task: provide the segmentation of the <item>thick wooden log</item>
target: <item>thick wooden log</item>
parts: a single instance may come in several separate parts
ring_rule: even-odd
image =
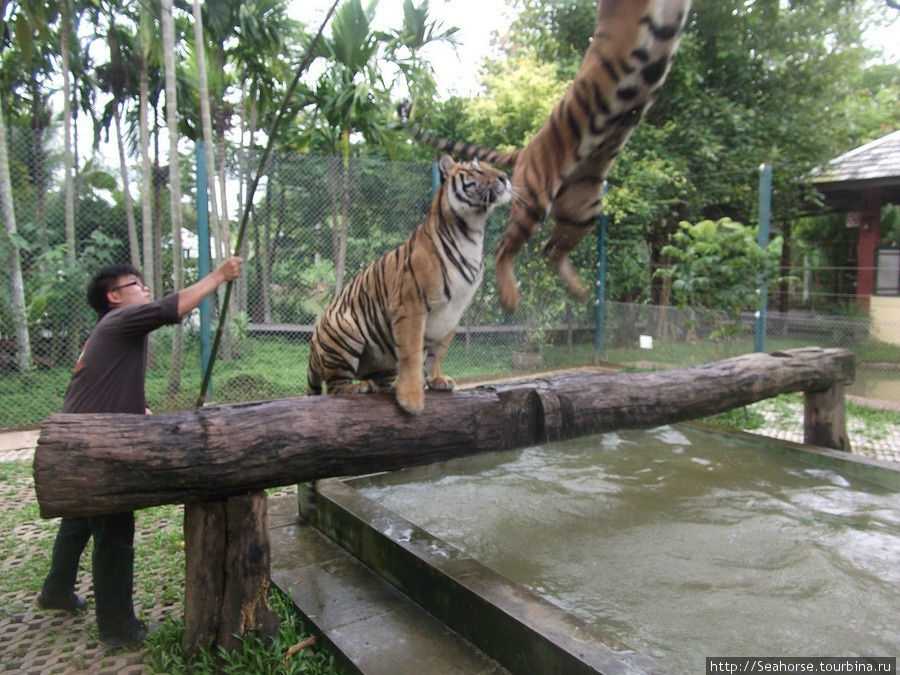
[[[770,354],[758,353],[687,368],[645,373],[581,373],[446,393],[428,393],[425,411],[414,418],[399,410],[391,395],[369,395],[306,397],[207,407],[178,413],[153,415],[63,414],[52,416],[43,426],[35,454],[34,477],[42,517],[113,512],[162,504],[209,500],[263,488],[328,477],[394,469],[493,450],[501,450],[621,428],[643,428],[710,415],[787,392],[823,391],[853,379],[853,353],[842,349],[805,348]]]

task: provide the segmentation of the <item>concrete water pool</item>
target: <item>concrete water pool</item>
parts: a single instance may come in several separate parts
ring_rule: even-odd
[[[857,459],[840,452],[811,450],[746,434],[725,434],[689,424],[639,431],[620,431],[350,480],[320,482],[318,493],[301,497],[301,510],[328,534],[421,604],[438,603],[437,615],[457,630],[478,635],[480,606],[467,599],[451,611],[445,593],[430,590],[441,567],[465,587],[474,576],[452,570],[471,559],[505,582],[525,589],[505,616],[522,612],[523,640],[532,640],[534,607],[518,601],[534,596],[550,617],[549,643],[566,632],[566,620],[578,641],[597,642],[610,649],[592,660],[581,644],[565,647],[590,670],[640,672],[699,672],[708,656],[896,656],[900,650],[900,472],[891,463]],[[512,632],[489,638],[481,648],[514,670],[494,643],[511,640]],[[508,590],[481,592],[494,607],[518,592]],[[400,550],[417,553],[421,565],[404,563]]]

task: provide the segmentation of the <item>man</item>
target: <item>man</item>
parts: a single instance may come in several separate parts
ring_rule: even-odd
[[[105,266],[94,276],[87,290],[88,301],[98,314],[99,320],[88,339],[77,362],[65,396],[62,413],[148,413],[144,391],[148,333],[165,324],[175,324],[222,284],[240,277],[242,258],[232,256],[210,274],[189,287],[154,302],[136,269],[126,264]],[[135,616],[133,606],[134,512],[86,517],[63,518],[54,544],[50,568],[37,601],[41,608],[74,612],[84,610],[87,602],[74,593],[79,560],[90,536],[94,539],[92,570],[97,624],[101,641],[112,647],[130,646],[142,642],[149,632],[147,626]]]

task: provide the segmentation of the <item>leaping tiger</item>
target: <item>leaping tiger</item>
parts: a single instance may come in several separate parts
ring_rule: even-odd
[[[602,0],[598,7],[594,34],[574,81],[542,127],[525,147],[508,154],[438,138],[413,124],[407,124],[414,136],[449,153],[514,167],[512,181],[515,196],[504,236],[495,253],[498,289],[502,307],[513,312],[521,302],[512,264],[523,244],[549,215],[555,220],[555,228],[541,249],[551,268],[561,277],[570,293],[583,300],[589,296],[589,290],[573,269],[569,255],[595,224],[601,208],[601,188],[612,163],[650,104],[669,71],[690,8],[690,0]]]
[[[441,363],[462,316],[483,278],[483,238],[488,216],[495,206],[509,202],[511,195],[510,181],[504,173],[476,160],[458,164],[445,154],[439,161],[442,183],[433,200],[429,214],[402,245],[373,262],[343,288],[318,321],[311,338],[308,371],[308,394],[321,394],[323,380],[329,393],[359,393],[389,391],[397,377],[396,400],[402,409],[415,415],[424,409],[424,386],[437,390],[453,390],[455,381],[441,373]]]

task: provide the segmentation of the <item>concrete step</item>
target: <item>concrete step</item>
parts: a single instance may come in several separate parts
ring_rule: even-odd
[[[475,674],[501,675],[509,672],[413,602],[336,544],[299,518],[296,494],[269,498],[268,517],[272,560],[271,577],[274,584],[291,598],[310,626],[327,640],[346,666],[368,675]]]

